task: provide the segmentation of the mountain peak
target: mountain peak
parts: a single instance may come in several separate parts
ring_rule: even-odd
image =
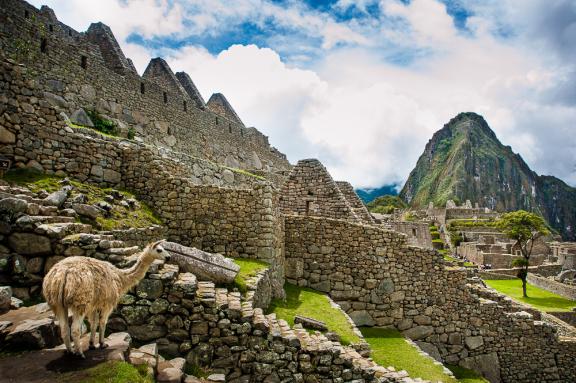
[[[522,209],[543,214],[547,221],[568,239],[576,239],[576,189],[569,187],[555,177],[542,177],[533,172],[518,154],[513,153],[510,147],[503,145],[481,115],[470,112],[458,114],[433,135],[400,193],[400,197],[414,207],[424,207],[431,201],[437,206],[443,206],[448,199],[459,201],[469,200],[498,211],[506,211]]]

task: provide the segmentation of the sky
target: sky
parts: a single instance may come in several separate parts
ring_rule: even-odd
[[[355,187],[368,188],[404,183],[432,134],[460,112],[471,111],[483,115],[502,143],[511,146],[537,173],[556,176],[576,187],[576,0],[135,0],[32,0],[35,6],[46,4],[55,10],[59,20],[80,31],[86,30],[91,22],[101,21],[110,26],[125,53],[142,73],[151,58],[163,56],[174,72],[184,70],[190,75],[206,100],[215,92],[223,93],[247,126],[254,126],[270,137],[270,143],[286,154],[292,163],[303,158],[319,158],[337,180],[349,180]]]

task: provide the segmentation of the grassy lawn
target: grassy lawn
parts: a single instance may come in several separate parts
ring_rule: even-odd
[[[270,266],[268,264],[262,261],[252,259],[240,258],[233,258],[233,261],[241,267],[234,281],[234,286],[237,287],[240,292],[245,293],[247,290],[247,286],[246,281],[257,274],[262,270],[266,269]]]
[[[154,378],[148,375],[146,365],[134,366],[126,362],[120,361],[109,361],[83,371],[76,371],[72,373],[63,374],[59,381],[63,383],[154,383]]]
[[[518,279],[513,280],[485,280],[487,285],[508,296],[517,301],[528,304],[536,309],[547,312],[548,311],[571,311],[573,307],[576,307],[576,302],[562,297],[558,295],[529,284],[527,286],[527,292],[528,298],[522,298],[522,282]]]
[[[332,307],[328,298],[325,294],[311,289],[298,287],[287,283],[284,287],[286,294],[286,301],[274,299],[269,308],[269,312],[275,312],[278,318],[286,320],[290,325],[294,325],[294,319],[295,315],[300,315],[312,318],[326,323],[329,330],[335,332],[340,335],[342,344],[360,343],[360,338],[354,333],[352,327],[343,313],[339,310]]]
[[[420,378],[435,382],[456,383],[457,380],[445,374],[442,367],[433,363],[432,360],[420,354],[417,348],[408,343],[399,331],[394,329],[372,328],[362,328],[361,331],[365,339],[370,345],[372,351],[371,355],[374,361],[382,366],[387,367],[391,366],[398,370],[406,370],[409,374],[411,378]]]
[[[132,210],[116,204],[113,205],[109,216],[100,216],[94,221],[82,218],[83,222],[91,224],[100,230],[105,230],[124,229],[134,227],[148,227],[155,224],[161,224],[162,222],[146,204],[139,202],[138,207]],[[62,179],[58,177],[49,175],[30,169],[15,169],[6,173],[4,179],[10,183],[25,187],[36,193],[44,190],[50,193],[61,189],[62,185],[59,183]],[[87,204],[94,204],[102,200],[113,190],[109,188],[102,188],[95,185],[82,183],[73,180],[69,182],[74,188],[69,197],[73,197],[81,193],[87,196]],[[134,195],[126,191],[119,191],[125,199],[135,198]]]
[[[409,374],[411,378],[420,378],[435,382],[454,383],[458,382],[465,383],[489,383],[475,372],[458,366],[446,366],[453,372],[456,379],[445,374],[441,366],[434,364],[432,360],[420,354],[416,348],[407,342],[400,332],[394,329],[372,328],[362,328],[361,331],[365,339],[370,345],[372,351],[371,355],[374,361],[382,366],[387,367],[391,366],[398,370],[406,370]]]

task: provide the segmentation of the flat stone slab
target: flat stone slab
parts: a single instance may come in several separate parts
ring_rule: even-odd
[[[327,326],[324,322],[316,320],[315,319],[302,316],[296,315],[294,319],[294,323],[299,323],[305,328],[317,330],[322,331],[326,331],[328,330]]]
[[[232,283],[241,268],[230,259],[218,254],[209,253],[195,248],[186,247],[176,243],[170,242],[164,242],[163,246],[171,255],[169,263],[177,264],[180,268],[180,272],[187,272],[195,274],[199,280],[211,281],[217,283]]]

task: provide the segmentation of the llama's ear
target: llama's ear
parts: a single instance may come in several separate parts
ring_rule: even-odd
[[[157,241],[151,244],[150,246],[153,248],[154,248],[163,242],[167,240],[166,239],[162,239],[162,240]]]

